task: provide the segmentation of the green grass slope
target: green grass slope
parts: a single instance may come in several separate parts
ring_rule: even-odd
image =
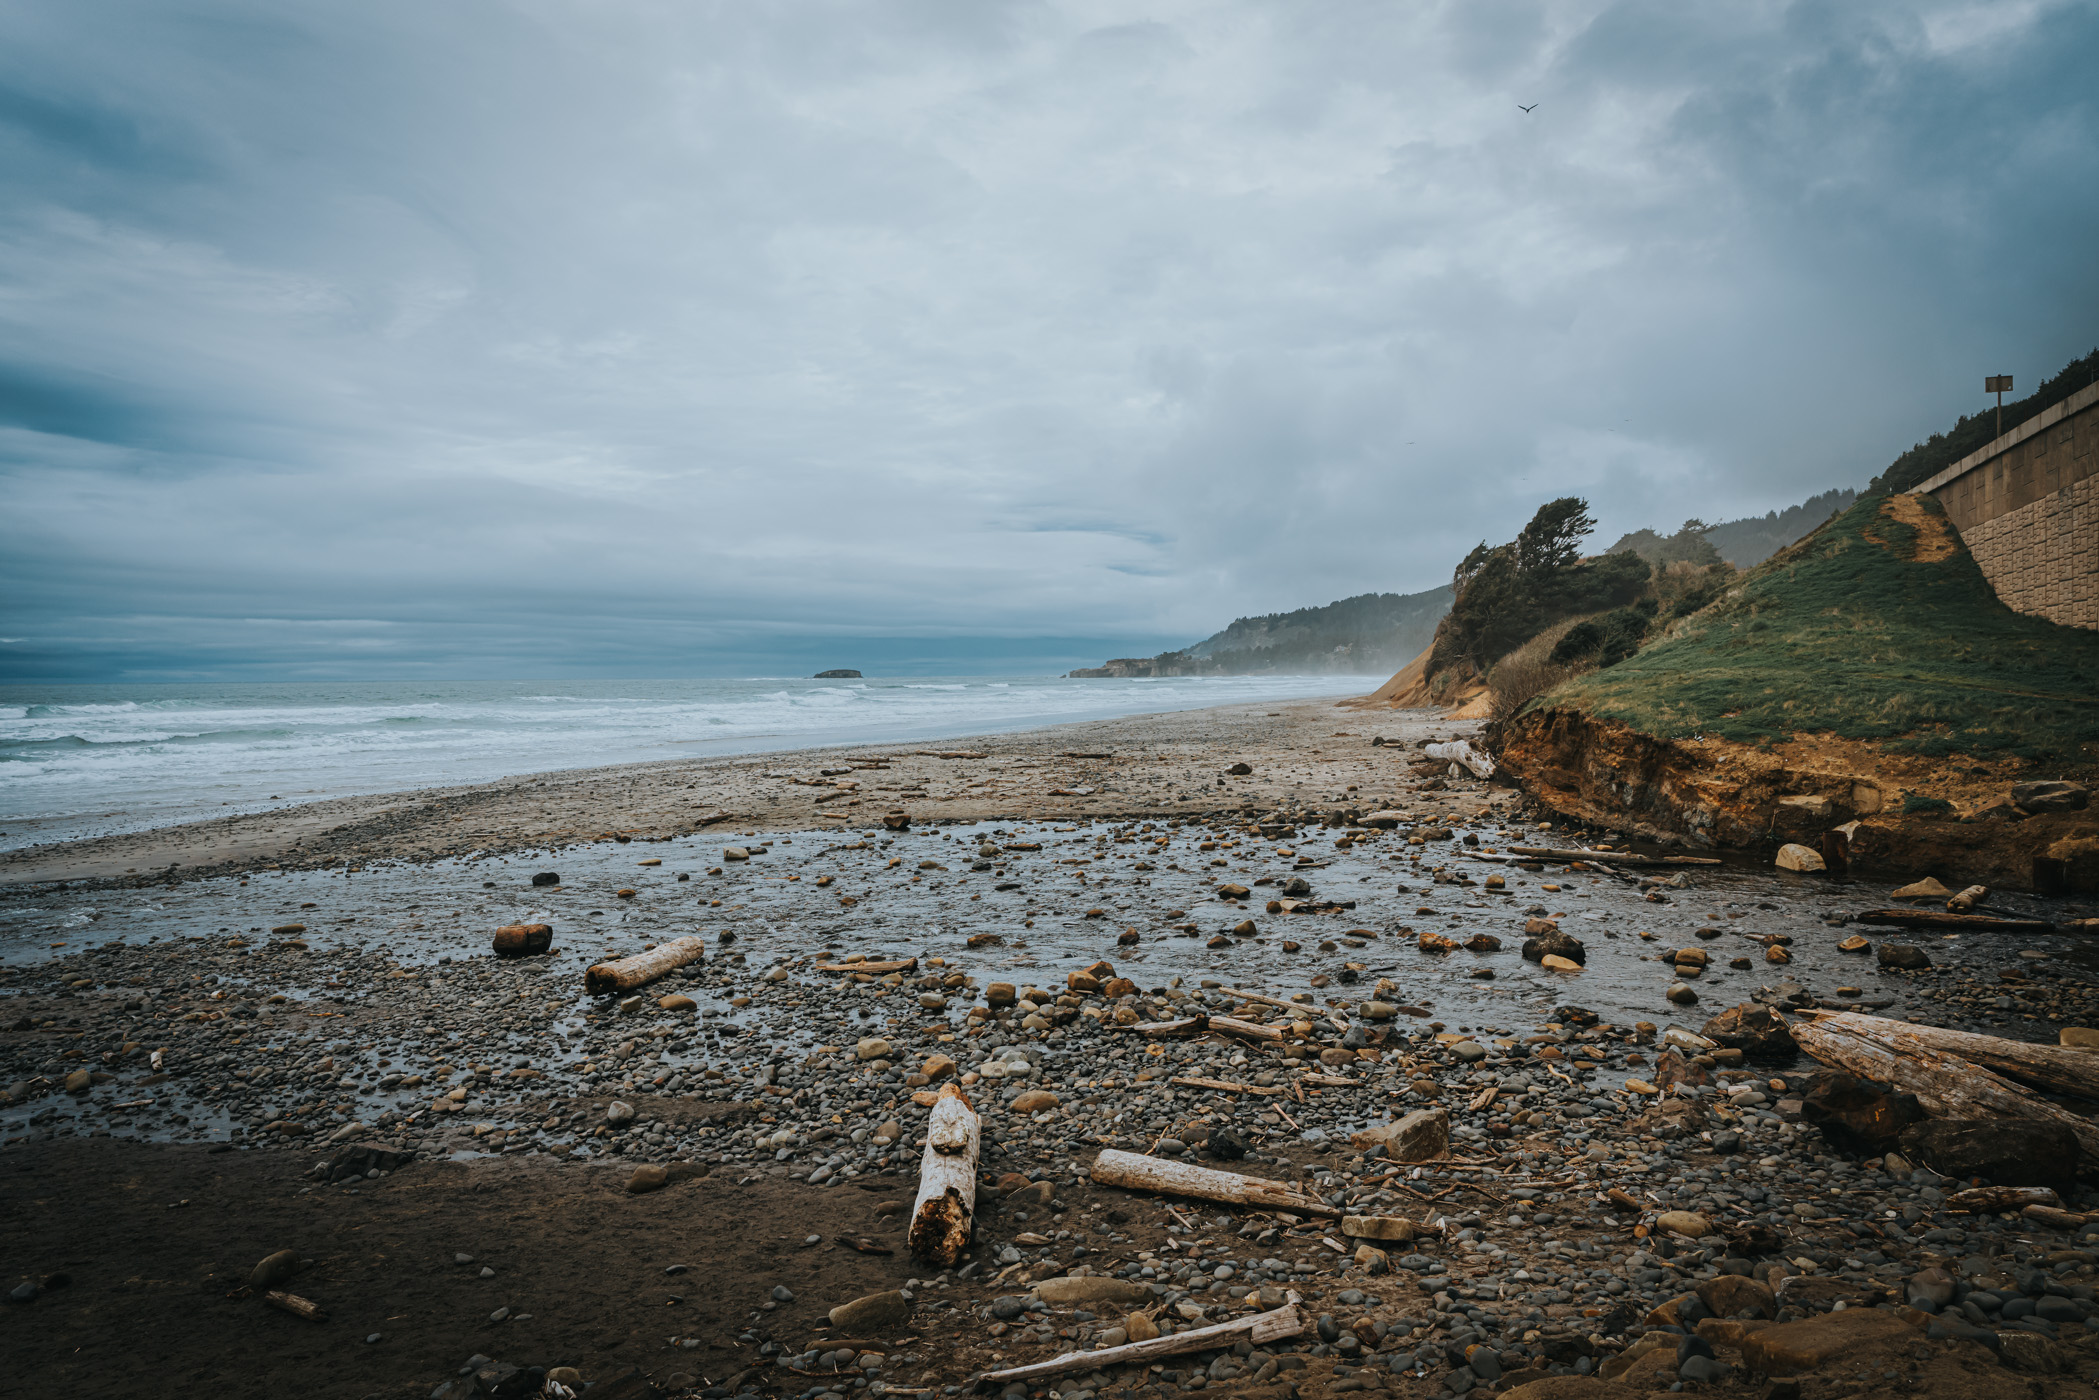
[[[1816,532],[1752,570],[1735,590],[1673,627],[1668,636],[1614,667],[1580,676],[1534,701],[1534,706],[1574,706],[1664,738],[1703,733],[1755,744],[1807,733],[1873,741],[1894,752],[2022,758],[2081,768],[2099,761],[2099,632],[2065,627],[2016,613],[2000,602],[1932,497],[1875,495],[1865,497]]]

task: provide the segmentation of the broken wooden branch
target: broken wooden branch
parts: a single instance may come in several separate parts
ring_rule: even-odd
[[[704,956],[704,943],[698,936],[688,936],[660,944],[647,952],[622,960],[594,965],[586,971],[586,992],[592,996],[634,990]]]
[[[1239,989],[1227,989],[1225,995],[1233,999],[1301,1014],[1306,1021],[1322,1016],[1344,1033],[1349,1029],[1348,1021],[1341,1014],[1330,1009],[1324,1009],[1308,1003],[1299,1003],[1268,995]]]
[[[2033,1206],[2060,1208],[2061,1202],[2056,1192],[2048,1187],[1993,1186],[1973,1188],[1948,1195],[1943,1207],[1950,1211],[1984,1214],[2017,1211]]]
[[[1267,1096],[1281,1095],[1286,1090],[1277,1086],[1258,1086],[1194,1076],[1178,1076],[1169,1081],[1176,1085],[1214,1090],[1221,1092]]]
[[[1203,1012],[1193,1016],[1176,1020],[1163,1022],[1141,1023],[1117,1028],[1144,1038],[1175,1038],[1200,1034],[1209,1028],[1210,1018]]]
[[[2099,1055],[2089,1050],[2045,1045],[1847,1012],[1815,1014],[1812,1019],[1818,1024],[1873,1040],[1899,1056],[1918,1046],[1942,1052],[2044,1089],[2099,1099]]]
[[[1101,1152],[1091,1171],[1091,1178],[1100,1184],[1191,1197],[1256,1208],[1289,1211],[1307,1215],[1337,1217],[1342,1213],[1318,1198],[1303,1193],[1285,1183],[1107,1148]]]
[[[816,965],[816,971],[826,973],[844,972],[848,973],[885,974],[892,972],[915,970],[919,961],[914,957],[898,960],[828,963]]]
[[[1087,1370],[1232,1345],[1242,1337],[1255,1346],[1300,1335],[1305,1325],[1295,1302],[1269,1312],[1256,1313],[1211,1326],[1163,1335],[1144,1341],[1091,1350],[1077,1350],[1051,1360],[981,1375],[976,1382],[979,1390],[997,1389],[1014,1381],[1030,1381],[1071,1371]]]
[[[1252,1040],[1274,1041],[1285,1039],[1286,1033],[1281,1029],[1226,1016],[1210,1015],[1207,1019],[1209,1030]]]
[[[320,1306],[305,1298],[285,1292],[274,1290],[264,1293],[264,1302],[308,1321],[321,1322],[326,1320],[326,1312]]]
[[[1791,1027],[1798,1048],[1820,1062],[1916,1096],[1920,1104],[1934,1116],[1952,1119],[2014,1118],[2059,1123],[2073,1131],[2085,1156],[2099,1161],[2099,1124],[2034,1096],[1990,1070],[1917,1042],[1898,1053],[1879,1036],[1866,1036],[1834,1022],[1848,1018],[1834,1017],[1819,1021],[1798,1020]]]
[[[1863,911],[1852,916],[1856,922],[1871,925],[1953,929],[1960,931],[2049,933],[2055,931],[2055,924],[2045,920],[2017,919],[1986,915],[1892,908]]]
[[[937,1268],[951,1268],[968,1243],[973,1226],[977,1165],[981,1140],[981,1121],[957,1085],[944,1085],[928,1121],[927,1144],[922,1160],[920,1184],[907,1237],[911,1253]]]

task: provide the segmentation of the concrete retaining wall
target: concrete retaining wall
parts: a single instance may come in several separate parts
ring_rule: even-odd
[[[2016,610],[2066,625],[2099,629],[2099,385],[2092,385],[1985,446],[1916,489],[1936,495],[2001,600]]]

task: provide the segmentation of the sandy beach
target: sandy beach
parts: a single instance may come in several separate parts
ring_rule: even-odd
[[[1883,1151],[1838,1153],[1802,1115],[1827,1073],[1789,1044],[1684,1040],[1735,1005],[1792,1015],[1859,1008],[2036,1041],[2095,1016],[2094,983],[2068,941],[1870,933],[1929,949],[1921,970],[1845,942],[1888,891],[1737,864],[1617,871],[1511,858],[1510,846],[1600,841],[1523,812],[1521,797],[1426,760],[1418,744],[1467,732],[1434,712],[1362,711],[1323,701],[1171,714],[982,739],[609,769],[339,803],[18,854],[0,900],[0,1233],[10,1241],[0,1374],[23,1394],[409,1397],[539,1394],[549,1382],[593,1397],[960,1395],[981,1372],[1297,1308],[1303,1331],[998,1390],[1163,1399],[1202,1390],[1301,1400],[1372,1389],[1426,1398],[1603,1374],[1666,1390],[1696,1314],[1790,1325],[1893,1297],[1943,1267],[1995,1328],[2055,1296],[2035,1337],[2081,1366],[2098,1229],[1947,1212],[1959,1180]],[[975,1237],[954,1266],[919,1263],[904,1243],[934,1089],[956,1083],[983,1121]],[[1097,1183],[1108,1150],[1286,1182],[1313,1206],[1295,1212],[1227,1206]],[[1861,1364],[1901,1366],[1907,1394],[1996,1395],[2018,1369],[1944,1324],[1922,1356],[1887,1336],[1861,1342]],[[585,970],[692,937],[699,955],[632,992],[590,995]],[[1734,1321],[1707,1345],[1714,1394],[1760,1395]],[[544,954],[497,958],[490,935],[521,923],[551,930]],[[1557,971],[1524,949],[1543,928],[1574,961]],[[266,1301],[273,1288],[322,1310],[314,1322]],[[2048,1395],[2094,1393],[2061,1374]]]
[[[206,875],[270,866],[291,869],[503,853],[613,839],[655,840],[715,827],[748,832],[866,825],[897,809],[920,821],[1156,817],[1303,803],[1357,806],[1394,797],[1420,783],[1399,744],[1472,732],[1473,723],[1444,721],[1433,711],[1366,713],[1326,700],[1241,705],[1131,717],[926,744],[855,746],[557,772],[489,783],[336,800],[55,846],[32,846],[0,854],[0,884]],[[1374,735],[1393,739],[1391,749],[1369,747]],[[1236,762],[1250,765],[1248,776],[1226,772]]]

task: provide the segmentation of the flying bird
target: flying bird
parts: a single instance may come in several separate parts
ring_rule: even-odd
[[[1527,113],[1533,111],[1538,104],[1530,104],[1528,107],[1518,103],[1519,109]]]

